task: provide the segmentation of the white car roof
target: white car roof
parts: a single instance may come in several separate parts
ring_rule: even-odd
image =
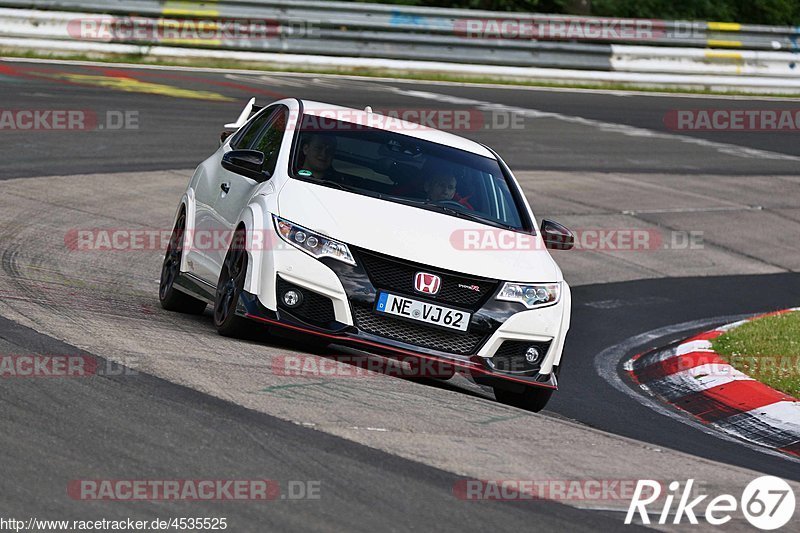
[[[397,118],[391,114],[387,115],[314,101],[308,100],[301,100],[305,114],[326,118],[330,118],[346,122],[368,126],[448,146],[492,159],[496,159],[495,155],[485,147],[478,143],[451,133],[446,132]],[[399,114],[407,110],[398,110]]]

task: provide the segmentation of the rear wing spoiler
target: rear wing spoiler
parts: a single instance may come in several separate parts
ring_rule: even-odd
[[[264,108],[264,106],[256,105],[256,98],[251,98],[243,110],[236,122],[224,125],[226,129],[231,129],[236,130],[242,127],[253,116]]]
[[[237,130],[246,124],[248,120],[264,108],[264,106],[256,105],[256,98],[251,98],[236,121],[225,125],[225,129],[220,136],[220,145],[224,144],[228,137],[229,137]]]

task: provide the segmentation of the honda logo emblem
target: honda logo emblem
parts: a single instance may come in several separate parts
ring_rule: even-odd
[[[418,272],[415,277],[415,290],[421,293],[431,294],[434,295],[438,293],[441,285],[441,278],[433,274]]]

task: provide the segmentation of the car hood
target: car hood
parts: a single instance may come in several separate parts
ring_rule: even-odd
[[[562,280],[561,272],[538,237],[503,230],[452,216],[290,178],[280,191],[278,199],[279,216],[307,228],[354,246],[429,266],[461,273],[507,281],[528,282],[550,282]]]

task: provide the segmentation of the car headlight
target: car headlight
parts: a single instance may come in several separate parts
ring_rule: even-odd
[[[273,215],[274,224],[279,235],[288,243],[318,259],[325,257],[330,257],[352,265],[356,263],[347,245]]]
[[[557,302],[560,296],[560,283],[544,284],[535,284],[529,285],[514,283],[505,283],[502,289],[496,297],[499,300],[517,302],[524,304],[527,308],[531,309],[553,304]]]

